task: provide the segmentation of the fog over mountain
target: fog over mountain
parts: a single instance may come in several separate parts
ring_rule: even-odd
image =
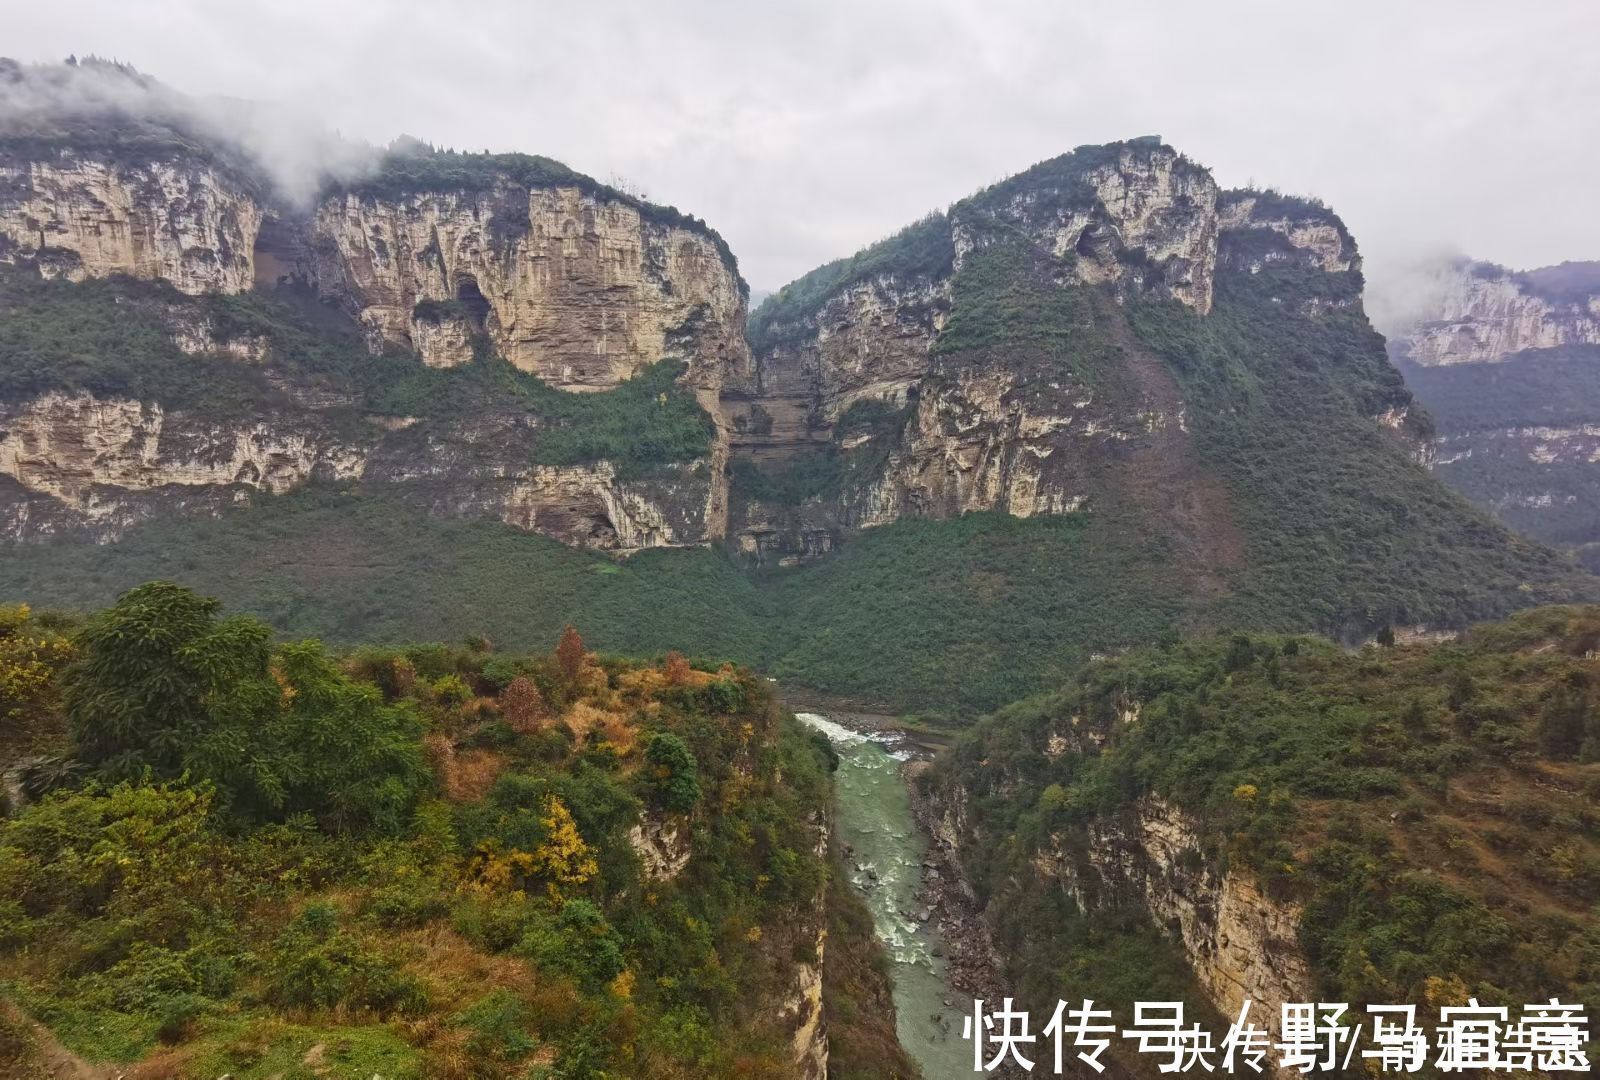
[[[1002,0],[990,3],[831,0],[776,8],[719,1],[666,5],[626,2],[561,7],[493,2],[464,10],[416,3],[165,4],[159,9],[92,0],[34,10],[9,28],[6,52],[32,62],[93,53],[126,61],[189,96],[266,102],[277,107],[254,141],[276,146],[285,177],[348,143],[286,137],[325,128],[352,142],[384,144],[403,132],[449,147],[546,153],[594,175],[625,177],[650,197],[704,217],[728,238],[754,288],[773,289],[814,265],[856,249],[922,212],[1074,145],[1155,132],[1212,168],[1224,184],[1256,183],[1320,197],[1341,211],[1363,246],[1380,316],[1406,305],[1414,259],[1458,250],[1513,266],[1537,266],[1600,251],[1600,216],[1586,211],[1600,160],[1585,111],[1600,94],[1600,68],[1572,62],[1572,44],[1600,32],[1600,9],[1582,0],[1553,0],[1515,10],[1480,0],[1425,0],[1403,5],[1357,0],[1333,12],[1240,0],[1116,10]]]

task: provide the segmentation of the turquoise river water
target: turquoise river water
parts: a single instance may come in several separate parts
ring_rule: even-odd
[[[891,959],[900,1041],[922,1068],[925,1080],[951,1080],[974,1076],[970,1044],[961,1039],[962,1019],[971,1013],[972,1000],[947,984],[943,948],[934,918],[923,919],[927,904],[917,898],[928,845],[915,824],[908,791],[900,770],[908,755],[876,737],[861,734],[817,713],[798,713],[799,719],[828,736],[841,760],[835,778],[838,803],[838,834],[849,850],[844,859],[850,878],[871,909],[877,933]]]

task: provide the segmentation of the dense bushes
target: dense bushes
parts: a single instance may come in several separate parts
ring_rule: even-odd
[[[1241,635],[1144,651],[1090,665],[1059,694],[1003,709],[959,742],[944,770],[969,790],[982,841],[972,847],[971,867],[1005,934],[1028,943],[1013,953],[1020,977],[1040,996],[1111,996],[1107,958],[1076,936],[1126,920],[1122,912],[1033,919],[1056,887],[1028,869],[1041,847],[1082,860],[1090,828],[1136,830],[1134,810],[1141,798],[1154,794],[1187,809],[1201,832],[1194,862],[1248,872],[1274,897],[1302,904],[1301,939],[1328,1000],[1439,1002],[1472,994],[1496,1004],[1592,996],[1600,979],[1600,935],[1592,908],[1600,894],[1600,745],[1589,699],[1591,650],[1600,632],[1600,610],[1550,607],[1472,631],[1461,643],[1344,650],[1319,640]]]
[[[182,776],[214,783],[228,809],[253,821],[311,812],[332,828],[398,830],[406,821],[425,779],[417,743],[421,728],[404,710],[385,705],[377,689],[357,685],[338,672],[319,644],[310,640],[270,649],[271,629],[245,615],[218,620],[219,603],[169,583],[154,582],[128,592],[115,606],[91,619],[76,639],[81,656],[63,675],[65,709],[79,758],[108,779],[174,779]]]
[[[0,825],[0,985],[73,1050],[92,1059],[156,1061],[179,1074],[273,1076],[309,1054],[340,1055],[340,1068],[399,1077],[520,1076],[535,1055],[558,1076],[785,1076],[789,1042],[772,1006],[789,990],[798,949],[815,946],[824,867],[814,850],[827,788],[825,757],[754,678],[730,668],[706,672],[675,656],[661,667],[638,667],[588,654],[574,631],[553,655],[496,654],[484,643],[365,649],[340,659],[313,641],[273,645],[261,625],[175,586],[154,582],[90,618],[72,642],[77,658],[49,676],[67,691],[52,718],[59,746],[93,767]],[[683,853],[670,869],[647,871],[629,837],[649,814]]]

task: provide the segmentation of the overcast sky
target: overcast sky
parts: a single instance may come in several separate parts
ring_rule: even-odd
[[[653,198],[705,217],[728,238],[753,288],[771,289],[1000,177],[1080,144],[1156,133],[1212,169],[1223,186],[1253,182],[1320,196],[1342,213],[1364,250],[1373,278],[1417,254],[1453,248],[1519,267],[1599,256],[1600,1],[1594,0],[1344,0],[1337,4],[1270,0],[1156,0],[1123,4],[1009,0],[722,0],[387,2],[379,0],[65,0],[52,4],[2,2],[10,11],[0,51],[29,61],[92,53],[127,61],[183,91],[271,100],[310,109],[345,134],[383,143],[402,131],[445,146],[544,153],[601,178],[626,177]]]

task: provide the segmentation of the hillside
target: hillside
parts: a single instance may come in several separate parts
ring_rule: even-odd
[[[552,654],[494,652],[489,645],[370,647],[335,655],[314,639],[272,644],[267,626],[168,583],[143,585],[82,624],[15,606],[0,610],[0,768],[8,814],[0,825],[0,991],[49,1030],[33,1030],[13,1012],[0,1016],[0,1070],[25,1076],[44,1046],[92,1075],[165,1076],[446,1078],[496,1076],[822,1079],[829,1074],[831,1024],[843,1037],[833,1067],[840,1076],[913,1076],[896,1042],[882,956],[855,898],[829,881],[829,756],[747,671],[696,669],[675,653],[655,665],[595,656],[569,627]]]
[[[1512,527],[1543,542],[1574,549],[1585,565],[1596,566],[1600,531],[1600,375],[1600,263],[1572,262],[1525,272],[1462,260],[1437,267],[1432,303],[1390,340],[1390,352],[1414,392],[1437,420],[1440,437],[1433,470],[1446,483]]]
[[[1474,628],[1457,641],[1344,649],[1321,639],[1238,634],[1138,652],[1089,665],[1058,692],[1001,709],[961,739],[925,782],[941,814],[939,833],[964,862],[1007,958],[1011,983],[1032,1003],[1088,997],[1117,1003],[1185,997],[1231,1019],[1245,996],[1274,1018],[1282,1001],[1415,1002],[1427,1010],[1475,997],[1484,1004],[1600,1000],[1600,724],[1592,700],[1600,609],[1557,606]]]
[[[530,648],[574,620],[602,647],[647,653],[672,647],[756,665],[788,682],[874,704],[966,716],[1059,682],[1087,657],[1211,627],[1318,631],[1356,640],[1391,626],[1457,626],[1535,603],[1596,597],[1596,582],[1443,489],[1422,466],[1431,432],[1365,319],[1355,239],[1327,206],[1265,190],[1221,191],[1207,170],[1153,136],[1083,148],[1039,164],[779,290],[746,320],[746,289],[726,244],[705,224],[529,154],[462,154],[405,142],[324,175],[293,199],[272,167],[207,126],[203,111],[135,72],[96,63],[66,69],[5,68],[12,82],[115,83],[119,102],[0,131],[0,594],[87,609],[152,576],[176,577],[268,618],[278,630],[346,643],[487,634],[508,648]],[[141,87],[140,112],[124,103],[130,80]]]

